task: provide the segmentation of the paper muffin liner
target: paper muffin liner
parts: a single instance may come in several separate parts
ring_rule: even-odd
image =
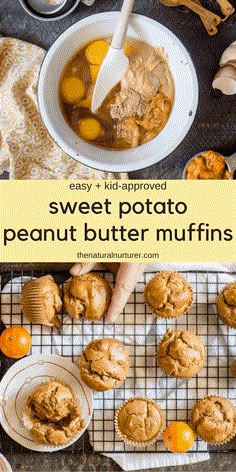
[[[165,419],[162,411],[161,408],[157,402],[152,399],[147,398],[142,396],[139,396],[135,397],[131,397],[124,402],[116,412],[115,414],[114,423],[116,432],[120,439],[125,442],[125,443],[134,447],[146,447],[151,445],[155,443],[162,435],[164,431],[165,425]],[[125,436],[119,429],[118,420],[119,413],[126,404],[133,400],[144,400],[150,403],[152,403],[157,407],[161,417],[162,423],[161,427],[158,433],[151,439],[147,441],[141,441],[139,442],[133,441]]]
[[[200,370],[194,374],[193,375],[183,376],[176,375],[170,374],[161,366],[160,365],[158,361],[158,352],[161,345],[163,341],[163,339],[168,331],[188,331],[192,333],[193,334],[190,330],[186,329],[181,329],[183,330],[176,328],[168,328],[162,337],[159,343],[158,344],[156,352],[156,357],[157,367],[161,369],[169,378],[188,379],[194,378],[195,377],[201,372],[204,367],[206,363],[206,357],[207,359],[206,351],[206,347],[204,343],[203,343],[205,351],[204,354],[203,364]],[[201,339],[202,343],[203,342],[200,336],[196,335],[194,335]],[[191,368],[188,369],[191,370]]]
[[[56,283],[51,275],[47,275],[39,278],[33,279],[25,284],[22,288],[21,295],[21,305],[23,314],[25,318],[29,321],[34,324],[41,324],[47,326],[53,327],[60,328],[61,323],[58,315],[61,311],[62,306],[61,291],[60,287]],[[61,307],[59,311],[57,310],[59,302],[55,303],[55,306],[47,307],[44,300],[45,294],[44,289],[47,285],[48,282],[55,284],[56,290],[58,290],[58,299],[60,299],[60,303]],[[54,316],[48,319],[49,315],[51,316],[50,310],[54,310]],[[53,295],[53,289],[51,286],[51,292]]]
[[[191,416],[190,420],[193,430],[197,437],[198,437],[207,444],[218,446],[223,445],[227,443],[233,439],[236,435],[236,408],[231,401],[226,398],[227,397],[222,397],[218,395],[207,395],[197,402],[195,406],[201,401],[206,399],[210,399],[211,397],[215,397],[222,398],[229,401],[229,403],[233,406],[235,414],[234,419],[234,426],[232,432],[226,437],[224,441],[218,442],[208,441],[198,434],[194,426],[192,416],[193,410],[193,408],[191,412]]]
[[[236,327],[235,323],[231,322],[233,323],[227,321],[226,318],[223,317],[218,311],[217,309],[217,313],[219,317],[224,324],[230,328],[235,330],[236,328]]]
[[[188,312],[191,308],[193,303],[193,289],[191,285],[183,275],[176,271],[161,271],[150,278],[144,289],[144,296],[145,302],[148,307],[154,316],[161,319],[176,319],[188,313]],[[165,272],[169,272],[169,273],[181,275],[182,277],[186,279],[187,282],[190,287],[192,292],[192,296],[191,303],[187,310],[182,313],[175,316],[162,316],[159,314],[157,314],[153,308],[149,303],[146,298],[145,291],[146,293],[146,288],[150,281],[160,274],[165,273]]]

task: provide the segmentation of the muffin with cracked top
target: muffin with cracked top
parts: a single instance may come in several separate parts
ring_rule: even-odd
[[[217,396],[209,396],[199,401],[194,407],[192,411],[192,425],[197,435],[202,439],[208,443],[217,445],[224,444],[231,440],[236,434],[236,409],[232,403],[226,398]]]
[[[160,343],[157,353],[157,361],[159,366],[169,375],[182,378],[190,378],[196,375],[204,366],[206,356],[205,352],[205,348],[201,338],[189,331],[185,330],[182,331],[178,330],[167,330],[167,331]]]
[[[144,293],[145,300],[152,313],[161,318],[175,318],[187,312],[191,307],[193,299],[193,293],[191,285],[188,282],[183,275],[175,272],[162,272],[155,275],[146,285]]]
[[[116,339],[112,338],[102,338],[94,340],[88,344],[80,358],[80,371],[81,377],[85,384],[89,386],[92,389],[98,391],[103,391],[112,389],[117,387],[124,381],[127,376],[130,365],[129,353],[123,343]]]
[[[58,315],[60,312],[62,307],[61,292],[58,286],[51,275],[47,275],[31,280],[25,283],[22,288],[21,299],[22,312],[25,318],[34,324],[40,324],[48,326],[54,326],[59,329],[61,323]]]
[[[112,290],[111,286],[104,278],[97,274],[93,273],[89,273],[73,277],[68,283],[65,288],[64,301],[65,308],[68,314],[74,318],[79,319],[87,319],[93,321],[95,321],[103,317],[107,311],[111,300]]]
[[[230,327],[236,329],[236,282],[235,282],[227,284],[219,295],[217,301],[217,310],[220,317],[223,322]]]
[[[163,431],[164,425],[164,418],[160,407],[154,400],[141,397],[135,397],[129,399],[120,407],[115,416],[115,428],[118,435],[123,441],[135,447],[145,447],[155,442],[160,436]]]

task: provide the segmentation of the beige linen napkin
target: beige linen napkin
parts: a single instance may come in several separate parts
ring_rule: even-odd
[[[126,178],[126,174],[114,174],[95,170],[87,167],[74,160],[62,151],[49,136],[41,120],[37,104],[37,83],[40,67],[45,54],[44,50],[36,46],[14,38],[0,38],[0,174],[8,170],[11,179],[101,179]]]

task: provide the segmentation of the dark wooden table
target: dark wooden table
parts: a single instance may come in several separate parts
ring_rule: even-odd
[[[218,34],[212,37],[208,36],[197,15],[194,14],[184,7],[170,9],[160,4],[159,0],[135,0],[134,12],[148,16],[158,21],[173,31],[189,51],[196,68],[200,90],[199,105],[195,121],[187,136],[174,152],[160,162],[146,169],[131,173],[129,177],[140,179],[177,179],[181,177],[184,166],[188,159],[201,150],[212,148],[228,156],[236,151],[236,123],[235,114],[236,96],[227,97],[222,95],[219,91],[214,91],[211,86],[214,75],[218,68],[221,54],[228,45],[236,39],[236,12],[220,26]],[[18,0],[0,0],[0,34],[4,36],[13,36],[33,43],[47,49],[64,30],[75,22],[89,15],[103,11],[120,10],[122,0],[95,0],[94,5],[90,7],[80,4],[75,13],[62,20],[51,23],[41,22],[27,15],[22,8]],[[215,0],[203,0],[204,5],[219,14],[220,10]],[[236,0],[231,1],[236,8]]]
[[[13,441],[0,427],[0,448],[11,464],[14,472],[34,472],[57,472],[82,471],[87,472],[92,471],[96,472],[107,471],[114,472],[122,469],[112,460],[104,456],[94,453],[90,444],[87,431],[74,445],[69,447],[67,451],[63,450],[52,454],[31,452]],[[236,438],[224,446],[209,448],[210,453],[210,460],[206,462],[190,465],[160,469],[152,469],[153,472],[185,472],[202,472],[203,469],[207,472],[219,472],[224,470],[226,472],[235,472],[236,456]],[[14,276],[20,275],[21,270],[28,271],[34,270],[39,272],[37,275],[41,275],[43,271],[54,274],[55,279],[58,283],[68,278],[69,270],[72,264],[48,264],[0,264],[0,273],[2,276],[2,286],[11,278],[10,270],[14,271]],[[0,355],[1,361],[1,374],[2,376],[15,361]]]

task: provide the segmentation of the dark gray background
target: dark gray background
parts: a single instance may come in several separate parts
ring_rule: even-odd
[[[229,155],[236,151],[236,123],[235,114],[236,96],[225,97],[218,91],[214,91],[211,85],[214,75],[218,68],[221,54],[228,45],[236,39],[236,12],[226,22],[220,25],[218,34],[213,37],[209,37],[197,16],[184,7],[168,8],[160,4],[159,0],[135,0],[134,12],[145,15],[154,19],[166,26],[175,33],[189,51],[197,72],[200,89],[199,105],[194,124],[184,140],[173,153],[160,162],[146,169],[131,173],[129,177],[140,179],[144,178],[151,179],[180,179],[185,164],[193,155],[202,150],[211,148],[224,154]],[[30,17],[22,8],[18,0],[0,0],[0,34],[19,38],[33,43],[47,49],[64,30],[75,22],[89,15],[103,11],[120,10],[122,0],[95,0],[94,5],[90,7],[80,4],[77,10],[68,17],[51,23],[43,22]],[[211,9],[216,13],[220,14],[220,9],[215,0],[203,0],[204,6]],[[236,8],[236,0],[231,1]]]

